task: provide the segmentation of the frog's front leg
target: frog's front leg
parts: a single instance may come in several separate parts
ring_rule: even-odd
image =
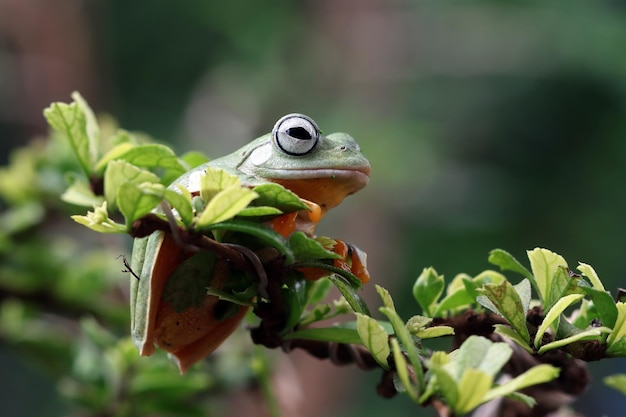
[[[341,258],[333,260],[333,266],[344,270],[350,272],[354,275],[364,284],[370,281],[370,277],[366,263],[367,254],[357,247],[349,243],[339,240],[335,240],[335,245],[329,249],[338,254]],[[328,275],[328,271],[321,268],[304,267],[298,270],[304,274],[305,279],[310,280],[316,280]]]

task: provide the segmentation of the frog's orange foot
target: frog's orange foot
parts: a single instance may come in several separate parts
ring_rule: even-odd
[[[269,222],[271,228],[282,236],[286,238],[296,231],[301,231],[309,235],[313,234],[316,226],[320,222],[322,215],[321,207],[317,204],[304,199],[300,199],[309,207],[309,211],[304,210],[288,213],[278,216]]]
[[[353,245],[340,240],[336,240],[332,250],[334,252],[342,257],[333,261],[333,266],[344,270],[350,272],[354,275],[365,285],[371,279],[366,264],[366,253],[361,250],[357,247]],[[301,268],[300,271],[304,274],[306,279],[311,280],[316,280],[328,275],[328,271],[318,268]]]

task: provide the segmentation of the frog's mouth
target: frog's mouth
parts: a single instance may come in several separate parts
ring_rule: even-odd
[[[275,170],[270,181],[280,184],[297,194],[299,197],[312,201],[320,206],[323,214],[328,210],[338,205],[345,197],[358,191],[367,185],[369,181],[370,167],[360,167],[353,169],[337,169],[329,168],[325,169],[297,170]]]

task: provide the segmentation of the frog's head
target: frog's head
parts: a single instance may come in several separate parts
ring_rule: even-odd
[[[271,133],[255,140],[243,149],[239,156],[238,170],[250,176],[278,183],[293,191],[300,197],[311,201],[319,205],[324,213],[329,209],[338,205],[347,196],[356,192],[368,184],[371,167],[367,159],[363,156],[357,143],[351,136],[345,133],[334,133],[327,136],[322,135],[316,123],[310,118],[301,114],[289,114],[278,120]]]

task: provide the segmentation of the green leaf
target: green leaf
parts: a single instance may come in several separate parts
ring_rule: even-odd
[[[622,302],[617,302],[616,307],[618,312],[617,317],[615,324],[611,333],[607,339],[607,345],[609,348],[616,342],[620,339],[626,338],[626,303]]]
[[[415,388],[411,382],[409,377],[406,360],[401,350],[397,338],[391,338],[391,346],[397,374],[406,391],[410,398],[417,402],[418,402],[418,394]],[[421,370],[421,363],[420,368]]]
[[[582,340],[597,339],[601,336],[602,333],[609,333],[611,329],[604,327],[600,327],[596,328],[593,328],[583,331],[577,333],[568,337],[553,341],[542,346],[538,350],[538,354],[542,354],[550,350],[556,349],[565,346]]]
[[[626,396],[626,374],[613,374],[615,375],[608,376],[603,379],[604,384],[610,387],[619,391]]]
[[[528,342],[526,341],[513,329],[510,326],[501,324],[494,324],[494,332],[502,336],[510,339],[514,341],[518,345],[532,355],[534,353],[533,349],[530,347]]]
[[[607,357],[626,357],[626,338],[618,339],[614,342],[607,348],[605,353]]]
[[[210,225],[210,230],[225,230],[248,234],[257,238],[264,244],[278,250],[281,255],[285,256],[285,264],[290,265],[294,263],[294,257],[293,253],[288,245],[286,240],[279,234],[270,228],[258,223],[239,219],[233,219]]]
[[[500,284],[487,284],[477,290],[485,295],[478,296],[476,301],[485,307],[504,317],[511,325],[514,330],[519,334],[522,339],[528,343],[531,339],[526,324],[526,319],[525,310],[517,290],[507,281],[504,281]]]
[[[532,397],[528,395],[518,392],[514,392],[507,395],[506,394],[506,398],[512,399],[520,402],[526,406],[527,408],[531,409],[536,405],[537,401]]]
[[[389,292],[384,288],[376,284],[375,287],[376,291],[381,298],[383,302],[383,305],[393,311],[395,311],[395,308],[393,300]]]
[[[156,144],[147,144],[143,145],[134,146],[117,157],[133,165],[145,168],[158,168],[172,170],[179,176],[183,174],[186,170],[172,149],[164,145]]]
[[[429,268],[425,268],[415,282],[413,288],[413,296],[420,305],[425,315],[432,317],[435,304],[443,291],[444,285],[444,278],[440,275],[431,267]]]
[[[92,168],[95,164],[97,157],[94,153],[96,149],[96,144],[92,143],[87,133],[87,117],[79,105],[75,102],[68,104],[58,102],[53,104],[44,110],[44,115],[50,126],[52,127],[67,138],[73,150],[79,164],[88,178],[92,173]]]
[[[180,156],[181,160],[188,165],[188,171],[199,166],[207,163],[209,160],[205,155],[200,152],[194,151],[190,151]]]
[[[531,287],[530,280],[525,279],[518,283],[514,287],[519,296],[522,306],[524,313],[526,313],[529,309],[530,304],[532,295],[531,291]]]
[[[341,259],[341,256],[334,252],[325,249],[320,243],[313,239],[308,237],[302,232],[299,231],[292,234],[289,239],[289,244],[294,254],[296,261],[305,261],[325,259]]]
[[[541,324],[538,329],[534,341],[534,345],[537,350],[541,343],[543,336],[547,330],[559,317],[567,307],[583,298],[583,295],[579,294],[571,294],[562,298],[555,303],[553,307],[549,310]]]
[[[332,287],[331,281],[327,279],[319,279],[315,281],[307,281],[309,287],[307,293],[307,305],[321,303],[327,296],[329,291]]]
[[[287,340],[294,339],[302,339],[329,342],[351,344],[362,344],[362,341],[357,330],[356,329],[352,329],[337,327],[328,327],[326,328],[308,328],[285,334],[282,338]]]
[[[120,160],[114,160],[109,163],[105,171],[104,180],[104,190],[105,198],[109,204],[113,208],[117,206],[117,196],[122,185],[129,182],[136,184],[140,184],[145,182],[152,183],[159,183],[159,177],[149,171],[137,167],[127,162]]]
[[[446,401],[447,405],[451,408],[455,410],[458,403],[459,397],[459,390],[457,383],[453,377],[444,367],[433,364],[431,357],[431,362],[429,370],[435,377],[434,383],[436,390],[440,392]],[[420,399],[421,402],[426,399],[422,396]],[[433,355],[433,359],[437,356]]]
[[[174,208],[180,217],[184,225],[188,227],[193,223],[193,210],[191,204],[191,200],[190,195],[186,195],[167,188],[164,192],[164,197],[167,202]]]
[[[605,291],[605,289],[595,270],[589,265],[581,262],[579,262],[578,270],[585,276],[589,279],[594,289],[601,291]]]
[[[95,172],[100,174],[106,167],[108,163],[116,159],[118,159],[125,153],[131,149],[136,145],[130,142],[122,142],[117,145],[108,151],[98,162],[94,168]]]
[[[248,206],[239,212],[236,216],[245,217],[255,217],[274,216],[282,214],[280,210],[274,207],[268,206]]]
[[[466,369],[461,378],[458,384],[459,399],[454,408],[458,414],[463,414],[467,413],[485,402],[484,397],[493,384],[493,376],[486,373],[478,369]]]
[[[120,212],[124,215],[127,227],[131,226],[133,221],[149,213],[159,205],[163,199],[163,195],[165,191],[165,187],[161,184],[147,183],[138,184],[130,182],[126,182],[121,185],[118,191],[117,201]]]
[[[503,271],[507,271],[505,270],[516,272],[522,275],[533,283],[534,283],[534,278],[532,274],[516,259],[509,253],[501,249],[494,249],[489,253],[488,262],[494,265],[499,266]]]
[[[328,278],[335,286],[346,300],[355,313],[359,313],[365,315],[370,315],[369,309],[363,299],[359,295],[354,287],[347,282],[344,278],[337,274],[331,274]]]
[[[205,202],[209,202],[211,200],[220,192],[230,187],[237,188],[242,187],[239,178],[219,168],[215,168],[207,166],[203,173],[199,178],[200,182],[200,195]]]
[[[565,296],[573,294],[580,294],[584,293],[580,284],[586,285],[587,284],[582,278],[575,276],[570,276],[570,271],[565,267],[558,269],[554,275],[551,282],[549,294],[549,302],[543,306],[545,311],[549,310],[556,302]]]
[[[81,178],[75,178],[72,184],[61,196],[61,200],[62,200],[68,203],[86,207],[91,207],[95,205],[101,205],[104,200],[104,198],[100,196],[96,196],[87,182]]]
[[[495,376],[508,361],[512,353],[512,349],[506,343],[500,342],[495,343],[481,336],[472,335],[467,339],[463,343],[456,354],[455,359],[457,366],[457,371],[456,380],[460,379],[465,371],[469,369],[478,369],[488,375]]]
[[[534,367],[506,383],[491,389],[484,397],[485,402],[489,401],[493,399],[509,395],[515,392],[530,386],[548,382],[558,377],[560,369],[551,365],[543,364]]]
[[[258,196],[255,192],[248,188],[237,185],[233,185],[218,192],[208,203],[204,210],[196,221],[196,225],[199,230],[205,229],[214,224],[228,220],[234,217],[253,200]]]
[[[378,310],[388,318],[393,328],[395,334],[403,346],[414,370],[416,382],[419,391],[422,392],[424,387],[424,377],[419,352],[409,331],[402,320],[393,307],[393,303],[388,293],[382,295],[383,300],[387,299],[387,304],[391,304],[388,306],[382,307]]]
[[[280,185],[275,183],[267,183],[254,187],[253,189],[259,196],[254,205],[265,206],[269,206],[277,208],[282,212],[286,213],[301,210],[310,210],[309,208],[296,194]]]
[[[433,316],[438,317],[443,315],[448,312],[454,312],[459,309],[468,307],[475,302],[478,295],[477,290],[480,286],[489,283],[501,283],[507,279],[501,274],[491,270],[487,270],[472,278],[466,274],[460,274],[456,275],[446,290],[447,294],[436,307]]]
[[[618,312],[615,302],[609,293],[603,290],[599,290],[595,288],[585,287],[581,287],[582,291],[590,298],[596,310],[603,325],[612,328],[616,323]],[[590,321],[586,324],[589,325]]]
[[[420,339],[426,339],[450,335],[454,335],[454,328],[449,326],[436,326],[428,327],[432,321],[432,318],[417,315],[410,318],[407,322],[406,327],[409,332]]]
[[[389,346],[388,335],[384,328],[374,319],[365,314],[355,313],[357,320],[357,331],[363,344],[370,352],[376,361],[385,369],[390,369],[387,360],[391,352]]]
[[[527,252],[533,274],[536,281],[537,290],[540,298],[543,303],[545,309],[549,309],[557,299],[550,299],[553,280],[556,274],[561,274],[566,271],[567,264],[563,257],[549,250],[540,248],[536,248]]]

